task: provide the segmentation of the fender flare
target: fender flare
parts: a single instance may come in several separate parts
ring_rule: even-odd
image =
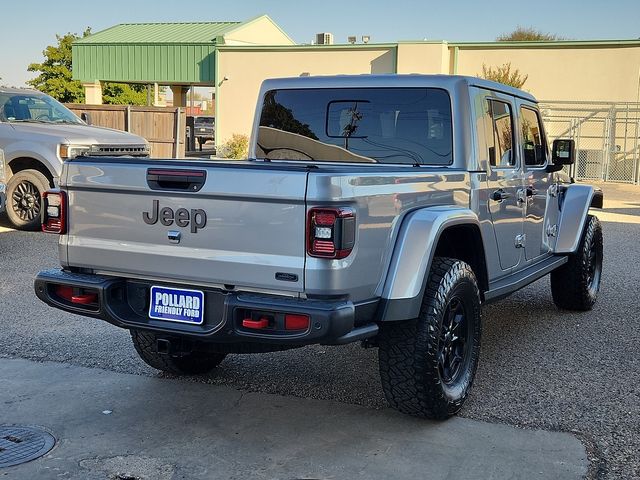
[[[419,313],[428,275],[437,245],[442,232],[451,226],[464,225],[470,225],[477,226],[480,231],[480,222],[477,215],[469,209],[456,206],[438,206],[419,209],[408,214],[402,222],[395,244],[390,264],[387,273],[381,297],[381,307],[379,311],[379,320],[384,321],[404,320],[417,317]]]
[[[603,202],[603,194],[601,189],[588,185],[571,184],[563,188],[562,199],[560,205],[560,216],[558,222],[558,232],[554,252],[558,254],[569,254],[573,253],[577,250],[588,214],[589,208],[593,207],[598,208],[602,208]]]
[[[54,179],[58,179],[61,172],[63,162],[60,159],[56,158],[52,161],[50,157],[51,153],[45,148],[43,148],[36,144],[28,144],[22,141],[7,146],[4,150],[6,165],[9,165],[14,160],[20,158],[27,158],[32,159],[42,164],[49,172]]]

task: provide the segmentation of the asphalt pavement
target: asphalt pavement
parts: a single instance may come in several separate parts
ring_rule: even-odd
[[[511,425],[522,428],[569,432],[581,440],[587,448],[590,465],[589,476],[601,478],[640,478],[640,362],[638,358],[640,298],[638,287],[640,283],[640,187],[605,184],[605,211],[600,214],[604,229],[605,259],[602,288],[594,310],[586,313],[561,312],[552,303],[548,278],[544,278],[500,302],[483,308],[484,327],[481,359],[473,391],[460,415],[464,418]],[[56,237],[49,235],[8,230],[0,219],[0,329],[0,356],[58,362],[144,376],[165,377],[145,365],[137,357],[126,332],[99,321],[71,315],[50,308],[38,301],[32,292],[32,278],[38,270],[57,266]],[[386,409],[378,378],[376,350],[351,345],[342,347],[315,346],[273,354],[229,356],[218,369],[207,377],[188,379],[192,382],[225,385],[244,392],[258,392],[352,404],[372,409]]]

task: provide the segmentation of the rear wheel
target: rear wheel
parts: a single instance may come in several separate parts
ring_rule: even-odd
[[[458,412],[469,394],[474,378],[479,356],[481,331],[480,297],[476,278],[470,266],[464,262],[455,259],[436,257],[433,262],[419,317],[413,320],[400,322],[389,322],[382,325],[379,336],[379,363],[382,386],[386,397],[391,406],[404,413],[432,419],[444,419]]]
[[[141,359],[150,366],[156,369],[176,375],[199,375],[208,373],[219,365],[227,355],[223,353],[204,352],[195,351],[177,356],[157,352],[157,343],[158,337],[155,333],[135,330],[131,330],[131,335],[134,346]]]
[[[551,273],[551,288],[553,300],[557,307],[562,309],[582,311],[591,310],[595,303],[600,286],[602,272],[603,252],[603,241],[601,224],[596,216],[588,215],[584,231],[577,251],[573,254],[569,255],[568,262]]]
[[[28,169],[16,173],[9,180],[7,186],[7,206],[6,204],[7,215],[10,221],[16,228],[24,230],[38,230],[41,224],[40,213],[42,201],[42,194],[50,188],[49,180],[41,172],[32,169]]]

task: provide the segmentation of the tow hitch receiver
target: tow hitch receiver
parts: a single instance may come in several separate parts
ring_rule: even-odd
[[[93,307],[97,306],[98,300],[97,292],[82,288],[79,288],[67,285],[58,285],[55,289],[56,295],[65,300],[77,305],[93,306]]]
[[[181,357],[189,354],[193,352],[193,343],[186,339],[177,337],[172,338],[157,338],[156,343],[156,350],[159,354],[168,355],[175,357]]]

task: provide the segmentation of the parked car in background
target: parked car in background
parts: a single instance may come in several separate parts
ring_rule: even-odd
[[[8,218],[15,227],[23,229],[40,229],[41,194],[57,184],[65,160],[81,156],[126,156],[149,157],[149,145],[144,138],[122,131],[89,125],[60,103],[44,93],[32,90],[0,88],[0,149],[4,150],[6,166],[6,195],[9,200],[7,207]]]
[[[215,141],[215,117],[211,116],[195,116],[194,119],[194,123],[195,137],[197,138],[200,150],[202,150],[203,145],[208,141]]]
[[[3,150],[0,149],[0,213],[4,213],[6,202],[6,193],[5,172],[6,170]]]

